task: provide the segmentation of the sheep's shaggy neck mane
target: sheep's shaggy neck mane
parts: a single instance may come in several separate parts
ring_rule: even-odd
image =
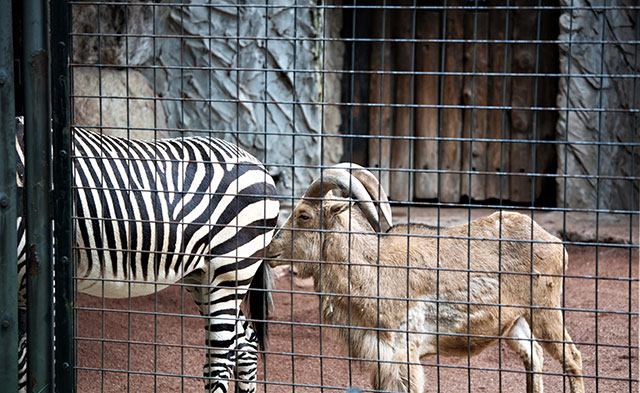
[[[328,262],[319,264],[313,272],[317,292],[323,293],[342,294],[353,296],[324,296],[323,307],[329,312],[325,314],[331,317],[331,323],[343,325],[357,325],[361,327],[381,327],[391,329],[395,327],[388,325],[386,321],[394,320],[390,314],[396,314],[398,309],[406,308],[406,301],[395,301],[398,307],[390,307],[391,300],[377,299],[377,297],[396,297],[407,298],[406,270],[381,267],[378,258],[384,251],[382,247],[378,253],[378,236],[374,233],[347,233],[343,232],[328,232],[323,235],[322,260]],[[353,209],[334,216],[327,224],[327,228],[344,228],[353,232],[371,232],[371,227],[359,210]],[[390,288],[398,288],[392,293],[388,292]],[[372,313],[371,310],[379,310],[379,313]],[[387,281],[392,279],[397,285]]]

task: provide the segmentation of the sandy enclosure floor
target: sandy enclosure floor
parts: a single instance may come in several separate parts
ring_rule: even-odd
[[[120,300],[101,299],[78,294],[77,380],[79,392],[203,392],[203,383],[200,378],[204,356],[204,336],[203,323],[189,295],[181,287],[172,287],[154,296]],[[596,247],[569,247],[569,277],[565,280],[567,309],[596,310],[600,312],[565,311],[567,328],[582,354],[586,392],[638,392],[638,251],[631,253],[628,248],[598,247],[596,268]],[[311,326],[319,321],[319,297],[311,294],[276,293],[266,357],[259,364],[258,391],[277,392],[318,392],[336,391],[353,385],[369,389],[369,377],[359,363],[348,360],[345,346],[333,339],[330,329]],[[427,392],[498,392],[525,392],[525,377],[520,358],[504,345],[493,346],[474,358],[445,358],[427,357],[422,359],[427,380]],[[546,392],[563,391],[561,368],[549,355],[545,355],[544,380]],[[310,283],[283,277],[277,281],[276,289],[313,292]]]

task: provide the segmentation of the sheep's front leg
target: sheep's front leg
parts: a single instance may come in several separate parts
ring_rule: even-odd
[[[381,341],[380,346],[380,358],[379,362],[373,364],[371,368],[371,382],[374,389],[383,391],[396,392],[423,393],[424,387],[424,372],[420,362],[419,354],[414,345],[410,345],[411,350],[407,353],[406,347],[402,348],[396,348]]]
[[[526,320],[521,316],[514,325],[507,332],[504,336],[508,338],[507,343],[521,358],[528,373],[526,378],[527,384],[527,393],[543,393],[543,382],[541,373],[543,370],[543,351],[541,346],[536,342],[534,337]]]
[[[416,351],[412,344],[409,356],[409,364],[405,365],[401,365],[402,369],[402,380],[403,386],[409,387],[408,391],[411,393],[423,393],[424,387],[424,379],[425,381],[424,373],[417,350]],[[398,359],[398,361],[406,361],[406,354],[400,357],[403,359]]]

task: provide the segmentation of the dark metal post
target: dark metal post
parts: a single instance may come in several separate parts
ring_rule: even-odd
[[[72,225],[72,177],[69,93],[70,88],[68,63],[69,57],[69,6],[67,0],[53,0],[51,12],[51,70],[52,74],[51,97],[52,106],[54,194],[55,258],[55,335],[56,339],[55,358],[55,392],[75,393],[73,369],[74,361],[73,339],[74,335],[73,312],[73,292]]]
[[[0,388],[7,391],[18,391],[18,330],[17,277],[17,238],[16,234],[17,204],[17,193],[15,157],[15,114],[13,68],[12,0],[0,0],[0,35],[0,158],[0,216],[0,273],[0,340]]]
[[[25,200],[24,211],[27,233],[27,280],[28,392],[53,392],[53,273],[50,202],[51,179],[50,172],[51,137],[48,35],[48,0],[24,0],[23,17],[23,40],[24,60],[23,64],[25,113]]]

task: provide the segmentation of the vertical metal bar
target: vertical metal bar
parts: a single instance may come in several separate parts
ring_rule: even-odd
[[[318,351],[319,357],[320,393],[325,393],[324,367],[323,334],[322,324],[325,323],[322,312],[323,308],[323,300],[322,296],[318,296],[318,325],[318,341],[319,347]],[[316,5],[322,8],[318,11],[322,13],[322,18],[321,27],[322,31],[321,52],[321,70],[325,71],[327,67],[326,60],[327,16],[327,10],[325,7],[325,0],[320,1]],[[326,108],[324,104],[321,107],[321,116],[320,125],[321,129],[320,148],[320,161],[321,167],[325,165],[325,145],[324,147],[326,129],[325,128],[325,112]],[[321,103],[326,103],[325,86],[325,74],[323,71],[320,76],[320,84],[321,88],[320,99]],[[322,270],[320,264],[317,287],[322,289]],[[265,147],[265,162],[267,164],[266,155],[267,149]],[[320,234],[320,242],[323,240],[322,234]],[[265,386],[265,393],[266,393],[266,384]],[[311,11],[316,13],[316,10]],[[266,376],[264,379],[267,380]],[[265,141],[265,146],[267,146]],[[266,118],[266,110],[265,115]]]
[[[509,53],[509,45],[504,45],[503,63],[502,92],[501,106],[504,108],[506,106],[507,94],[507,76]],[[503,209],[499,209],[500,217],[498,232],[498,271],[502,272],[502,229]],[[505,41],[510,39],[510,12],[509,14],[510,1],[506,0],[506,6],[504,32]],[[503,366],[502,355],[502,351],[498,350],[498,391],[502,393],[502,372]],[[504,142],[506,132],[506,112],[503,108],[501,111],[501,138]],[[499,169],[502,173],[504,167],[505,143],[500,141],[500,150]],[[504,175],[499,175],[499,204],[503,206],[503,181]],[[502,304],[502,274],[498,273],[498,304]],[[502,308],[498,306],[498,326],[501,326],[502,320]],[[498,340],[500,348],[502,342],[500,338]]]
[[[0,157],[4,158],[0,162],[0,273],[0,304],[3,308],[0,312],[0,377],[0,386],[8,391],[18,391],[18,332],[17,269],[17,234],[16,230],[17,208],[17,188],[15,170],[16,151],[15,140],[15,114],[13,66],[12,0],[0,0],[0,8],[4,11],[0,13]]]
[[[634,286],[630,279],[628,284],[627,325],[627,343],[628,349],[627,356],[629,356],[628,367],[628,377],[631,382],[634,370],[632,364],[633,349],[635,338],[635,334],[633,334],[633,320],[632,316],[633,308],[633,290]],[[636,25],[635,32],[634,59],[632,64],[638,65],[638,52],[639,47],[637,43],[640,36],[640,27],[637,23],[640,18],[640,9],[636,9],[635,15]],[[638,78],[637,74],[633,78],[632,87],[632,103],[631,108],[638,108],[637,94]],[[634,212],[629,215],[629,244],[634,244]],[[628,252],[629,257],[628,266],[628,277],[633,277],[634,256],[633,249],[629,247]],[[636,178],[635,167],[635,159],[634,148],[632,146],[631,152],[630,173],[632,178]],[[638,209],[638,204],[633,196],[634,192],[634,181],[629,181],[629,190],[632,197],[632,204],[630,210]],[[638,130],[637,115],[632,114],[632,130]],[[631,132],[631,146],[636,143],[636,133]],[[628,392],[632,393],[634,384],[630,382]]]
[[[269,0],[265,0],[265,4],[264,13],[265,13],[264,26],[264,60],[263,66],[264,70],[264,85],[263,95],[264,102],[263,107],[264,119],[263,117],[264,127],[264,163],[268,165],[269,163],[267,154],[268,150],[268,107],[267,102],[269,96],[268,93],[269,56]],[[267,353],[265,352],[262,357],[263,382],[263,393],[269,393],[268,390],[269,385],[265,382],[270,380],[269,379],[267,359]],[[322,336],[320,335],[320,370],[321,386],[323,383],[322,376],[323,371],[322,366]],[[266,292],[265,296],[274,296],[271,294]],[[266,218],[266,203],[265,205],[264,213]],[[324,393],[322,386],[319,393]]]
[[[51,184],[50,168],[51,132],[49,89],[48,16],[48,2],[44,0],[25,0],[23,18],[24,65],[23,63],[25,114],[25,205],[24,209],[27,233],[27,280],[28,392],[53,392],[53,291],[51,222],[49,205]]]
[[[595,299],[594,306],[597,311],[599,308],[600,268],[599,251],[600,235],[599,231],[600,227],[600,201],[601,179],[602,172],[601,167],[602,153],[601,144],[602,140],[603,116],[603,112],[600,110],[598,114],[597,146],[596,161],[597,165],[595,178],[596,186],[595,239],[595,286],[594,291]],[[598,104],[597,108],[604,109],[604,79],[605,65],[604,65],[607,24],[606,8],[608,4],[607,0],[605,0],[602,12],[600,55],[600,73],[598,91]],[[595,339],[595,391],[600,392],[600,356],[599,352],[601,339],[599,335],[599,329],[600,323],[599,314],[595,313],[594,317]]]
[[[292,43],[293,47],[293,79],[292,100],[293,104],[291,109],[292,113],[291,117],[292,121],[292,126],[295,131],[296,127],[296,107],[297,95],[296,82],[297,52],[297,7],[293,9],[294,26],[293,37],[294,39]],[[291,349],[291,353],[295,355],[295,343],[294,336],[295,330],[294,323],[294,289],[293,278],[290,281],[290,288],[291,292],[290,297],[291,305],[290,309],[291,323],[290,327]],[[294,131],[291,137],[292,143],[291,178],[295,180],[296,158],[296,136]],[[296,393],[296,379],[295,356],[291,356],[291,389],[292,393]],[[292,212],[295,205],[294,200],[296,193],[295,184],[292,180],[291,194],[292,198]],[[291,245],[291,249],[293,249],[295,237],[292,232]],[[349,361],[349,377],[351,375],[350,359]],[[352,380],[349,378],[350,386]],[[240,117],[236,114],[236,118]],[[297,0],[294,5],[297,5]],[[348,296],[346,301],[349,301]],[[349,354],[350,357],[350,349]]]
[[[442,146],[444,109],[444,76],[446,60],[446,53],[447,44],[446,40],[447,16],[447,0],[444,0],[443,7],[441,14],[441,28],[440,37],[444,40],[441,44],[438,83],[437,129],[436,133],[437,155],[437,176],[436,180],[437,186],[437,196],[436,241],[436,324],[436,350],[437,378],[436,385],[438,393],[441,392],[440,350],[440,279],[441,281],[440,272],[441,264],[440,253],[441,227],[442,185],[442,160],[443,150]]]
[[[566,247],[567,237],[567,187],[569,178],[568,175],[568,151],[570,146],[568,137],[569,133],[570,116],[570,110],[567,109],[565,113],[566,118],[564,134],[563,148],[562,152],[564,156],[564,165],[562,169],[562,184],[563,188],[562,207],[562,236],[563,246]],[[569,38],[567,54],[567,66],[565,72],[567,73],[566,82],[566,97],[564,106],[569,109],[570,101],[571,82],[572,68],[572,48],[573,40],[570,34]],[[561,303],[563,326],[563,333],[566,328],[566,280],[562,279],[562,299]],[[568,10],[569,18],[569,31],[573,31],[574,24],[574,0],[572,0]],[[563,263],[562,276],[565,278],[567,262],[563,255]],[[563,369],[563,392],[566,392],[565,384],[564,382],[567,378],[566,374]],[[562,359],[566,359],[566,350],[563,344],[562,355]],[[563,334],[563,340],[566,340],[564,333]]]
[[[73,238],[72,207],[73,200],[72,185],[71,141],[69,95],[70,88],[68,62],[69,56],[70,9],[67,0],[52,0],[51,16],[51,91],[53,147],[54,216],[55,254],[55,324],[54,333],[56,338],[55,357],[55,392],[75,393],[73,369],[74,361],[73,339],[74,335],[73,314],[73,278],[72,247]]]

